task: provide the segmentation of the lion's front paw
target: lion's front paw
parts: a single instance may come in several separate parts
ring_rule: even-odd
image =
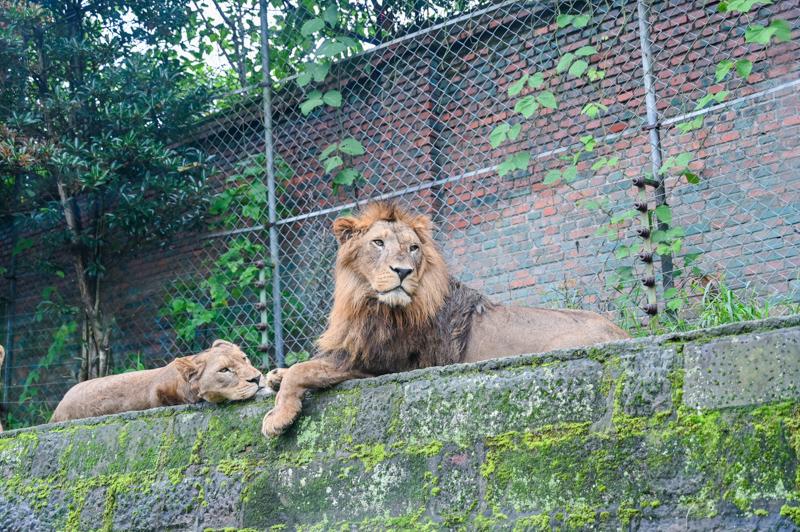
[[[280,408],[276,407],[269,411],[264,417],[262,423],[262,434],[266,437],[275,437],[280,435],[285,432],[287,428],[291,426],[299,414],[299,410],[287,407]]]
[[[266,376],[267,386],[274,391],[278,391],[285,372],[287,368],[277,368],[270,371]]]

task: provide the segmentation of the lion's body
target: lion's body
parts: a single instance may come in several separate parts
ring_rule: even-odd
[[[319,351],[312,360],[285,370],[273,370],[266,379],[273,388],[280,387],[275,408],[265,417],[262,431],[267,435],[277,435],[287,428],[300,412],[302,393],[307,389],[325,387],[344,380],[427,367],[576,347],[628,338],[624,331],[599,314],[586,311],[507,307],[492,303],[485,296],[450,277],[446,265],[433,240],[430,218],[409,214],[393,204],[378,203],[368,206],[359,218],[342,217],[334,223],[334,231],[340,243],[335,272],[334,302],[327,328],[318,342]]]
[[[50,421],[55,422],[167,406],[196,403],[203,399],[215,402],[226,400],[240,400],[252,397],[262,386],[263,377],[236,345],[217,340],[211,348],[199,354],[176,359],[164,367],[107,376],[82,382],[72,387],[57,406]]]

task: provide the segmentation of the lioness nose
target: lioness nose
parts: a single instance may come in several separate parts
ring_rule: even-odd
[[[259,385],[260,383],[261,377],[262,376],[258,375],[246,380],[249,382]]]
[[[411,272],[412,274],[413,269],[409,268],[393,267],[391,267],[392,270],[397,273],[397,274],[401,281],[403,281]]]

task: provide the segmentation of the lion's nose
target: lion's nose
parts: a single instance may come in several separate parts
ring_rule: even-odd
[[[262,378],[260,374],[249,379],[247,381],[257,385],[260,385],[261,379]]]
[[[412,273],[413,269],[409,268],[393,267],[390,268],[397,274],[400,279],[401,282],[410,274]]]

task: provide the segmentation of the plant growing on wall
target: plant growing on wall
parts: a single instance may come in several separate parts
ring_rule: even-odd
[[[200,279],[192,278],[179,280],[173,283],[170,296],[160,311],[176,335],[184,352],[196,352],[206,348],[215,337],[224,338],[248,346],[261,345],[261,333],[257,325],[261,321],[258,310],[253,307],[260,290],[264,290],[270,300],[272,270],[263,260],[268,254],[266,246],[250,232],[232,236],[224,241],[224,247],[207,266],[208,270]],[[210,200],[210,214],[216,217],[218,228],[224,231],[263,224],[267,217],[267,194],[262,179],[265,174],[265,156],[261,154],[240,161],[232,174],[225,179],[225,187]],[[302,303],[287,289],[281,294],[286,316],[283,327],[288,333],[299,334],[301,325],[297,318],[302,314]],[[282,190],[282,183],[291,178],[291,170],[280,158],[275,161],[278,193]],[[274,338],[272,308],[267,306],[267,335],[270,341]],[[278,204],[278,213],[282,218],[292,214],[284,205]],[[266,355],[262,359],[262,367],[267,368],[271,365]],[[259,280],[260,265],[264,265],[264,281]]]
[[[638,231],[644,241],[616,245],[614,255],[618,260],[640,257],[652,264],[652,255],[672,256],[682,253],[685,229],[674,223],[671,208],[666,204],[660,204],[650,210],[647,199],[639,200],[638,207],[615,213],[605,197],[578,200],[577,206],[605,214],[606,221],[599,226],[595,234],[616,242],[624,236],[620,233],[628,222],[639,218],[643,221]],[[507,90],[509,97],[516,98],[514,112],[518,115],[495,126],[488,138],[492,148],[517,141],[521,135],[522,123],[544,108],[554,109],[559,106],[553,93],[542,89],[548,82],[540,72],[526,73],[509,85]],[[683,276],[687,279],[668,287],[663,291],[664,305],[669,312],[667,322],[673,326],[685,326],[685,322],[678,319],[677,312],[686,307],[688,300],[699,292],[704,293],[702,315],[715,300],[707,297],[706,285],[700,282],[705,277],[696,264],[700,254],[693,252],[680,255],[681,268],[674,264],[671,275],[677,279]],[[628,328],[638,328],[637,312],[631,312],[645,296],[644,291],[650,289],[652,302],[655,292],[652,280],[645,277],[641,283],[637,280],[634,266],[622,265],[606,278],[608,286],[618,293],[617,305]],[[582,78],[590,85],[604,78],[606,73],[591,65],[591,57],[599,52],[593,45],[585,45],[574,51],[563,53],[556,59],[555,74],[565,76],[565,80]],[[577,148],[561,158],[564,164],[545,173],[541,181],[546,185],[561,183],[575,190],[572,184],[578,177],[578,162],[586,155],[594,151],[598,142],[592,135],[581,136]],[[666,158],[656,176],[643,172],[642,183],[653,183],[670,175],[683,179],[690,184],[699,184],[701,177],[690,168],[695,152],[683,152]],[[766,26],[750,24],[743,35],[746,44],[769,46],[773,41],[784,42],[791,38],[791,27],[783,19],[774,19]],[[719,83],[734,72],[746,82],[754,66],[748,58],[722,60],[715,68],[715,80]],[[502,177],[511,172],[525,170],[529,167],[531,155],[528,151],[519,151],[505,157],[497,166],[498,175]],[[770,4],[769,0],[735,0],[720,3],[718,10],[723,13],[744,14],[760,5]],[[592,13],[562,14],[556,15],[556,28],[583,29],[592,18]],[[698,100],[694,110],[699,111],[724,101],[729,92],[721,90],[707,93]],[[596,119],[609,109],[598,99],[585,104],[580,113],[591,119]],[[698,114],[676,126],[683,134],[703,127],[703,114]],[[620,156],[597,157],[590,169],[594,172],[619,164]],[[664,325],[654,318],[650,323],[651,330]],[[593,94],[601,94],[596,87]]]

